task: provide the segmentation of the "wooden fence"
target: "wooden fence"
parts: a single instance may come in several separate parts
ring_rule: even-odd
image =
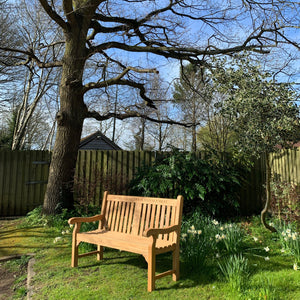
[[[134,176],[136,169],[142,166],[151,164],[156,158],[160,154],[155,152],[125,151],[98,151],[80,150],[78,156],[78,160],[75,175],[74,195],[77,201],[83,203],[89,202],[94,204],[99,205],[101,196],[105,188],[114,193],[126,193],[128,188],[128,183]],[[42,151],[6,151],[2,150],[0,153],[0,217],[11,216],[24,215],[34,208],[42,204],[44,196],[48,174],[51,153]],[[256,161],[251,172],[245,176],[246,178],[241,190],[240,197],[240,204],[242,213],[247,215],[259,212],[263,204],[264,192],[263,186],[265,175],[265,160],[263,156],[261,159]],[[289,150],[276,155],[274,159],[274,172],[280,174],[282,180],[292,181],[299,184],[300,176],[300,155],[298,151],[293,150]]]
[[[271,154],[272,172],[278,179],[279,180],[283,182],[291,182],[297,184],[295,185],[300,185],[300,150],[298,147],[297,149],[291,150],[282,150],[282,151]]]
[[[0,217],[25,215],[25,214],[41,204],[44,196],[48,176],[50,157],[50,152],[42,151],[10,151],[0,150]]]
[[[92,203],[98,205],[102,202],[101,197],[105,189],[117,194],[124,194],[128,193],[128,183],[132,180],[137,169],[144,165],[150,165],[156,158],[158,152],[144,151],[108,151],[86,150],[80,150],[78,155],[76,172],[75,173],[74,195],[76,200],[81,203]]]

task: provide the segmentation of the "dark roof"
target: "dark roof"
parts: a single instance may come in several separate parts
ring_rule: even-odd
[[[79,147],[79,150],[122,150],[121,148],[108,138],[99,131],[96,132],[88,136],[81,139]]]

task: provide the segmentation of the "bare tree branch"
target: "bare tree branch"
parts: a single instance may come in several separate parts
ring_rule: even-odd
[[[39,0],[40,3],[44,9],[51,19],[53,19],[59,26],[65,30],[69,29],[67,24],[55,10],[54,11],[50,5],[49,5],[47,0]],[[66,1],[71,2],[71,0],[65,0],[64,2]]]
[[[104,115],[102,115],[99,113],[95,111],[88,111],[86,115],[86,118],[93,118],[99,121],[104,121],[112,118],[116,118],[120,120],[123,120],[131,118],[142,118],[152,122],[163,124],[177,125],[182,126],[188,128],[194,126],[194,124],[186,123],[184,123],[169,119],[155,119],[151,117],[148,115],[133,111],[122,113],[114,113],[110,112]]]
[[[28,64],[31,60],[35,61],[38,67],[43,68],[61,67],[63,62],[57,61],[47,63],[42,61],[34,54],[32,49],[26,50],[9,48],[7,47],[1,47],[0,45],[0,50],[6,51],[9,52],[23,54],[27,56],[27,58],[22,57],[18,57],[18,59],[22,61],[22,62],[17,63],[16,65],[24,65]]]

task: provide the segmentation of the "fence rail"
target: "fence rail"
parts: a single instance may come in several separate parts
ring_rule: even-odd
[[[114,193],[127,193],[130,180],[134,178],[134,174],[137,169],[143,165],[150,165],[160,153],[147,151],[110,151],[82,150],[79,151],[75,177],[74,194],[77,201],[81,203],[89,202],[100,206],[100,197],[105,189],[107,189]],[[49,165],[51,153],[46,151],[10,151],[0,150],[0,217],[24,215],[36,207],[42,204],[48,177]],[[240,193],[240,204],[242,213],[247,215],[259,212],[262,207],[262,200],[264,196],[263,184],[265,180],[265,157],[260,157],[262,158],[256,161],[252,170],[247,176]],[[297,184],[300,184],[300,152],[296,150],[286,150],[272,155],[273,160],[273,173],[278,175],[282,181],[292,181]]]

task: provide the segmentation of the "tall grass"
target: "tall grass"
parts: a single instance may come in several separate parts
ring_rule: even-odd
[[[240,254],[235,254],[231,255],[222,262],[218,262],[218,263],[221,273],[227,282],[228,282],[230,290],[239,292],[245,289],[246,286],[250,276],[250,273],[248,265],[248,259],[244,257]]]

